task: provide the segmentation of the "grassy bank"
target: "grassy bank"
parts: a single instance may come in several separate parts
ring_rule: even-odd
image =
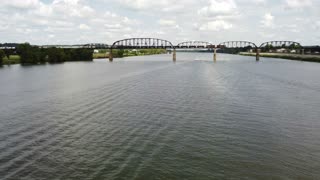
[[[320,56],[314,55],[307,55],[295,54],[291,54],[273,53],[260,53],[260,57],[275,58],[287,59],[292,60],[308,61],[311,62],[319,62],[320,64]],[[254,53],[245,52],[241,52],[240,55],[249,56],[256,56],[256,54]]]
[[[93,53],[93,59],[100,59],[109,58],[108,53]]]
[[[113,57],[116,58],[126,57],[135,56],[142,56],[149,55],[162,54],[166,53],[166,50],[164,49],[146,49],[130,50],[126,50],[114,49],[113,52]],[[93,53],[93,58],[96,59],[105,58],[109,58],[109,50],[99,50],[99,52],[95,53]]]
[[[19,64],[20,63],[20,59],[21,59],[19,55],[10,55],[8,59],[8,57],[4,57],[3,60],[3,64],[6,65],[15,64]]]

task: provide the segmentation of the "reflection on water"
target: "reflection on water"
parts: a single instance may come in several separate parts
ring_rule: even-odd
[[[218,61],[213,63],[211,53],[177,53],[177,63],[171,62],[171,55],[163,55],[115,59],[112,64],[105,60],[97,60],[91,63],[83,62],[23,67],[16,65],[0,69],[0,178],[5,179],[202,179],[226,179],[243,177],[249,179],[320,179],[320,167],[320,79],[320,65],[315,63],[261,58],[261,62],[256,62],[254,57],[246,57],[231,55],[218,55]]]

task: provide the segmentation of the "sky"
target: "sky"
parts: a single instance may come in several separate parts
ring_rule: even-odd
[[[251,41],[257,44],[268,41],[277,40],[289,40],[299,42],[303,45],[320,45],[320,0],[0,0],[0,43],[11,42],[21,43],[26,42],[39,45],[101,43],[110,44],[121,39],[139,37],[148,37],[165,39],[170,41],[174,44],[185,41],[201,40],[216,44],[226,41],[241,40]]]

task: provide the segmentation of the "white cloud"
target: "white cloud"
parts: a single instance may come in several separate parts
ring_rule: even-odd
[[[153,1],[153,0],[149,1],[151,0],[116,0],[118,1],[124,5],[130,8],[138,10],[143,10],[148,9],[154,7],[158,8],[169,7],[172,3],[172,2],[168,0]]]
[[[199,30],[202,31],[214,31],[227,30],[232,28],[233,26],[233,25],[225,21],[221,20],[217,20],[215,21],[211,21],[204,24],[199,27]]]
[[[84,24],[80,24],[79,27],[79,29],[84,30],[90,30],[91,29],[88,25]]]
[[[136,12],[143,14],[147,14],[151,16],[155,16],[155,12],[160,13],[158,12],[165,13],[171,13],[176,14],[174,13],[186,14],[191,12],[194,8],[202,4],[203,3],[193,0],[177,0],[173,1],[169,0],[109,0],[112,2],[110,3],[120,4],[122,8],[123,7],[130,10],[134,10]]]
[[[273,33],[259,32],[259,35],[262,36],[263,39],[273,39],[276,35]]]
[[[1,2],[1,6],[12,7],[10,8],[26,9],[38,7],[40,4],[41,3],[37,0],[2,0]]]
[[[255,3],[258,4],[262,4],[266,3],[266,0],[251,0]]]
[[[274,27],[274,16],[269,13],[267,13],[263,16],[263,20],[261,22],[263,26],[263,27],[267,27],[270,28]]]
[[[320,6],[320,0],[281,0],[277,2],[269,0],[174,0],[160,0],[156,1],[148,0],[0,0],[0,37],[2,42],[21,42],[28,41],[34,44],[71,44],[95,42],[111,43],[116,40],[128,37],[141,37],[145,36],[166,39],[176,43],[182,40],[195,40],[218,41],[228,39],[245,39],[253,41],[260,41],[260,37],[265,40],[276,39],[283,37],[290,39],[306,39],[306,44],[318,44],[316,37],[320,26],[318,10]],[[300,9],[297,11],[283,11],[284,6],[288,9]],[[219,31],[219,37],[211,36],[214,31]],[[283,26],[296,24],[296,27]],[[263,32],[264,36],[260,36],[259,30]],[[260,12],[269,12],[264,15]],[[307,10],[301,9],[308,6]],[[52,34],[55,38],[49,38]],[[302,33],[291,33],[300,31]]]
[[[285,0],[286,4],[287,7],[290,8],[301,8],[308,7],[312,6],[313,2],[312,4],[312,0]]]
[[[176,21],[172,20],[164,19],[160,19],[158,22],[159,25],[164,26],[176,26]]]
[[[108,24],[108,23],[104,25],[107,29],[120,29],[124,27],[120,24]]]
[[[320,30],[320,20],[319,20],[317,21],[316,21],[314,25],[314,29],[319,30]]]
[[[213,16],[229,14],[233,14],[237,8],[237,6],[234,0],[210,0],[209,3],[209,5],[202,8],[197,12],[201,15],[208,16]]]
[[[94,10],[90,7],[86,5],[85,5],[78,0],[54,0],[51,5],[52,11],[56,14],[61,14],[73,17],[87,17],[85,18],[92,17],[94,14]]]

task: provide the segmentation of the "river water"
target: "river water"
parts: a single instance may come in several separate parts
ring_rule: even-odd
[[[320,179],[320,64],[279,59],[271,59],[261,58],[261,62],[256,62],[254,57],[218,54],[217,63],[212,62],[212,53],[177,53],[177,62],[173,64],[171,55],[161,55],[115,59],[112,64],[105,60],[96,60],[92,62],[74,62],[52,65],[23,66],[17,65],[0,67],[0,179],[163,179]]]

